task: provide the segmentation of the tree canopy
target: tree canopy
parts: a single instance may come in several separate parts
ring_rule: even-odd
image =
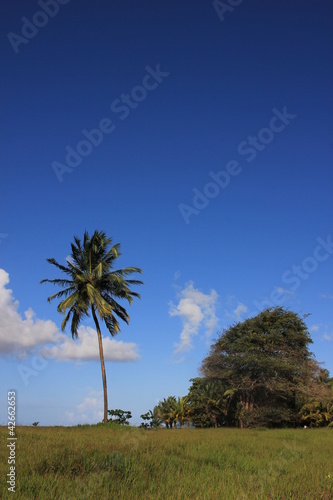
[[[201,368],[203,376],[192,379],[188,394],[177,400],[175,396],[170,396],[160,401],[154,410],[142,415],[143,420],[142,427],[158,427],[162,422],[169,429],[187,424],[197,427],[212,427],[235,426],[245,427],[324,426],[333,427],[333,381],[327,369],[322,368],[309,349],[312,341],[304,320],[298,314],[282,308],[271,308],[265,310],[256,316],[235,324],[224,330],[213,344],[207,357],[203,360]]]
[[[219,379],[225,388],[233,391],[233,398],[237,405],[230,405],[234,412],[233,418],[242,427],[250,425],[295,425],[299,419],[299,410],[310,397],[315,397],[325,392],[318,382],[320,367],[308,347],[313,342],[303,319],[293,312],[279,307],[264,310],[257,316],[235,324],[223,332],[212,346],[209,355],[203,360],[201,371],[206,379]]]

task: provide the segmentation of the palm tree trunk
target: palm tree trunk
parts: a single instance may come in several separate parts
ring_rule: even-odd
[[[95,311],[94,307],[92,307],[92,313],[95,324],[98,337],[99,350],[101,366],[103,384],[104,400],[104,416],[103,420],[105,424],[107,421],[108,404],[107,395],[107,386],[106,375],[104,359],[103,348],[102,338],[100,329],[97,317]]]

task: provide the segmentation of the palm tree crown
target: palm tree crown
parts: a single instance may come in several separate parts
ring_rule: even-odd
[[[135,267],[113,270],[114,261],[120,256],[120,243],[112,246],[112,239],[107,237],[105,232],[96,230],[91,238],[86,230],[82,244],[78,237],[74,237],[75,243],[71,244],[72,253],[65,267],[52,258],[46,260],[68,276],[64,279],[43,279],[41,283],[49,282],[61,286],[62,290],[48,297],[48,303],[55,299],[62,299],[57,308],[58,312],[66,315],[61,325],[63,331],[71,318],[71,333],[73,338],[77,337],[80,323],[84,316],[89,316],[91,310],[96,327],[98,337],[104,390],[104,421],[107,421],[107,394],[102,339],[97,315],[104,322],[112,337],[120,331],[117,317],[129,324],[129,316],[126,310],[115,299],[126,299],[130,305],[135,297],[141,298],[139,294],[131,290],[129,286],[143,284],[142,280],[126,279],[131,273],[142,273],[141,269]]]

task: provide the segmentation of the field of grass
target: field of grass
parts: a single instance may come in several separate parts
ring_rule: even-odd
[[[307,499],[316,500],[333,498],[333,429],[305,430],[173,429],[147,430],[132,428],[118,428],[102,426],[80,426],[71,428],[55,427],[21,427],[17,428],[16,463],[16,493],[7,492],[6,478],[9,468],[7,461],[9,453],[6,447],[7,428],[0,427],[1,444],[0,451],[0,498],[44,499],[164,499],[223,499]]]

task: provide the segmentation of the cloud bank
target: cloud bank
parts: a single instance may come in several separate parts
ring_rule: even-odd
[[[74,342],[71,336],[66,336],[61,343],[50,348],[43,349],[41,352],[43,356],[53,358],[64,361],[87,361],[99,359],[99,351],[96,330],[90,327],[81,326],[78,331],[78,338]],[[126,343],[122,341],[118,341],[110,337],[103,337],[103,351],[105,361],[133,361],[139,358],[136,343]]]
[[[206,332],[206,336],[210,336],[217,326],[218,321],[215,312],[218,295],[215,290],[211,290],[209,294],[205,294],[198,289],[195,289],[193,282],[188,282],[180,293],[180,299],[177,305],[170,303],[169,316],[179,316],[183,324],[183,329],[180,335],[180,342],[176,344],[175,354],[189,350],[193,347],[192,341],[194,336],[198,335],[200,328],[204,325]]]
[[[233,314],[234,316],[237,321],[241,321],[243,315],[248,311],[248,307],[244,304],[239,302],[237,307],[233,310]]]
[[[53,321],[38,319],[31,308],[24,312],[23,317],[18,311],[19,303],[13,296],[12,290],[6,287],[10,282],[8,273],[0,268],[0,356],[13,356],[22,360],[31,354],[51,357],[59,361],[80,361],[99,360],[99,352],[96,332],[93,328],[81,326],[78,332],[79,338],[74,341],[71,336],[61,332]],[[136,344],[115,340],[108,336],[103,338],[103,344],[105,361],[133,361],[139,358]]]
[[[9,282],[9,276],[7,272],[0,268],[0,353],[12,355],[23,358],[27,356],[31,351],[46,344],[61,341],[62,335],[55,324],[49,320],[44,321],[36,318],[34,312],[30,308],[25,312],[23,317],[18,313],[19,302],[15,300],[10,289],[6,288]]]

